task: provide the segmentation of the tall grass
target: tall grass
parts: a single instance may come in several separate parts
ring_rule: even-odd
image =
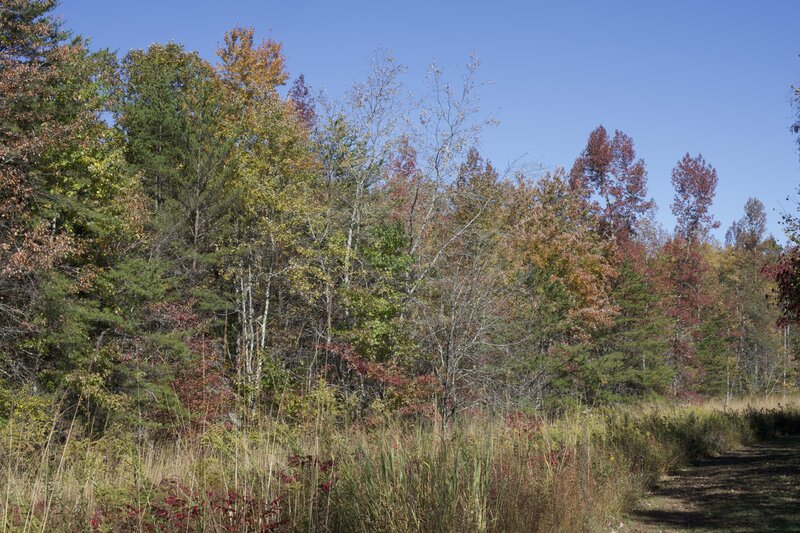
[[[438,424],[424,421],[412,424],[387,421],[378,427],[340,426],[317,418],[307,426],[265,419],[257,426],[233,431],[220,426],[170,442],[144,442],[132,432],[108,432],[100,439],[81,436],[79,432],[18,419],[9,421],[2,427],[0,519],[3,531],[331,531],[343,532],[403,531],[588,531],[604,529],[628,509],[644,491],[664,473],[688,461],[776,435],[800,431],[800,409],[795,400],[783,405],[773,403],[669,407],[659,406],[584,411],[552,421],[520,414],[503,417],[474,413],[443,432]]]

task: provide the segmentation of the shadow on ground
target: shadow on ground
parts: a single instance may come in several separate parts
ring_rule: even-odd
[[[700,462],[664,480],[632,515],[634,531],[659,531],[680,530],[741,532],[800,531],[800,437],[785,437]]]

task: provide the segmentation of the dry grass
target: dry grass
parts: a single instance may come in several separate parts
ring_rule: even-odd
[[[551,422],[519,414],[503,418],[474,413],[442,433],[437,424],[386,422],[381,427],[339,426],[321,416],[304,425],[265,420],[255,427],[234,431],[212,426],[201,434],[160,443],[137,441],[133,432],[116,431],[94,440],[81,436],[74,423],[65,432],[15,420],[3,425],[0,472],[4,491],[0,503],[1,531],[443,531],[599,531],[627,510],[646,487],[666,471],[699,456],[713,454],[779,432],[800,430],[800,408],[796,397],[678,406],[644,406],[583,412]]]

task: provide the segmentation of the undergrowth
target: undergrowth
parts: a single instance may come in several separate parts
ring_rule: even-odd
[[[0,498],[1,531],[327,531],[346,532],[585,531],[602,530],[629,510],[638,497],[665,472],[691,461],[759,440],[800,431],[800,409],[793,403],[783,404],[761,404],[726,408],[714,404],[674,407],[661,406],[589,410],[548,421],[533,414],[513,413],[503,417],[474,412],[442,430],[440,425],[423,419],[413,423],[387,420],[375,425],[338,424],[321,416],[290,424],[269,418],[239,430],[219,425],[167,442],[147,441],[129,430],[109,430],[100,438],[84,435],[75,427],[64,431],[30,407],[3,422],[0,453],[3,494]]]

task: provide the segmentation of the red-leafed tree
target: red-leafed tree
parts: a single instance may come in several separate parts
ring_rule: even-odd
[[[777,295],[781,312],[780,325],[800,322],[800,251],[796,246],[783,253],[776,265],[771,265],[765,269],[765,273],[774,279],[777,285]]]
[[[671,332],[669,362],[675,371],[676,385],[686,384],[697,365],[694,348],[694,336],[695,330],[702,320],[702,310],[710,304],[710,298],[702,288],[708,267],[699,246],[688,246],[686,241],[675,237],[667,243],[661,251],[657,277],[662,289],[662,304],[673,325]]]
[[[307,128],[311,129],[315,126],[317,118],[315,107],[315,99],[305,81],[304,75],[300,74],[295,80],[288,94],[289,99],[293,105],[298,118]]]
[[[633,140],[626,134],[616,129],[612,138],[602,125],[590,133],[585,149],[575,162],[571,170],[570,181],[572,188],[588,198],[596,197],[600,200],[593,202],[602,219],[601,229],[606,236],[625,240],[633,234],[637,218],[652,208],[654,203],[647,199],[646,172],[644,161],[636,158]]]
[[[694,157],[686,154],[672,171],[672,181],[675,191],[672,211],[677,220],[674,237],[664,246],[661,256],[659,279],[662,285],[664,302],[667,314],[673,321],[670,360],[675,372],[674,392],[681,392],[691,380],[693,374],[700,371],[695,355],[695,336],[697,328],[703,318],[703,311],[710,303],[710,298],[704,287],[704,281],[708,266],[703,255],[702,245],[710,229],[720,226],[709,211],[713,200],[718,180],[716,170],[705,161],[701,155]]]
[[[677,219],[676,236],[688,241],[693,241],[704,238],[710,229],[719,227],[719,222],[715,220],[709,209],[713,202],[718,181],[716,170],[711,165],[707,164],[701,154],[693,158],[687,153],[679,162],[672,172],[672,184],[676,191],[671,210]]]
[[[389,162],[386,180],[384,185],[387,192],[390,204],[388,208],[390,217],[394,220],[400,221],[404,224],[404,228],[408,235],[413,236],[415,229],[415,221],[419,216],[421,197],[430,193],[425,189],[417,159],[417,151],[410,143],[408,138],[404,136],[400,139],[395,153]]]

